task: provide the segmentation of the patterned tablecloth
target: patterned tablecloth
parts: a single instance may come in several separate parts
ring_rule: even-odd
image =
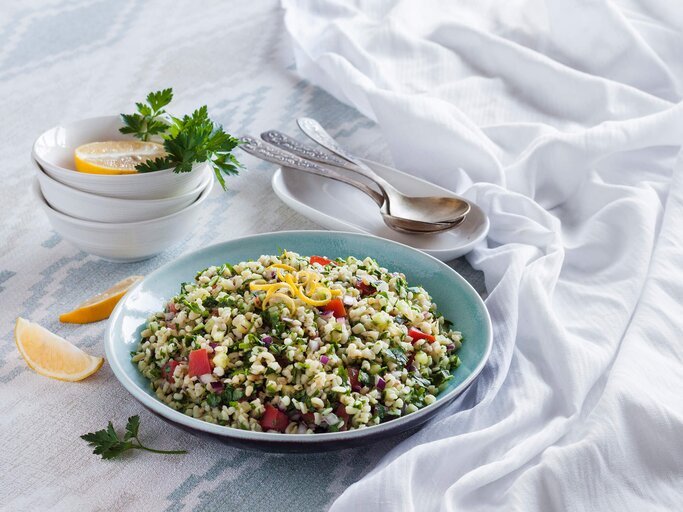
[[[40,2],[3,4],[0,16],[0,108],[2,122],[0,256],[0,398],[3,408],[0,423],[4,447],[0,452],[0,502],[4,510],[325,510],[349,485],[363,476],[400,438],[360,449],[314,455],[283,456],[244,451],[188,435],[146,412],[117,382],[107,364],[93,377],[75,385],[46,379],[29,370],[14,346],[12,330],[17,316],[36,321],[94,354],[103,355],[104,322],[83,326],[61,325],[57,319],[59,313],[126,276],[147,273],[186,252],[213,243],[248,234],[289,229],[312,229],[318,226],[280,203],[270,186],[273,167],[244,157],[249,169],[229,182],[229,193],[214,190],[198,226],[180,245],[151,260],[133,264],[112,264],[78,251],[53,231],[31,194],[30,147],[37,134],[58,122],[128,110],[150,90],[172,86],[177,94],[174,104],[181,113],[206,102],[213,116],[233,134],[257,134],[268,127],[295,133],[295,117],[306,114],[318,118],[347,146],[378,161],[390,161],[373,123],[296,76],[280,10],[275,2],[165,2],[44,0]],[[101,461],[78,436],[104,426],[111,419],[122,428],[128,415],[141,414],[143,439],[153,446],[188,449],[187,456],[159,456],[137,453],[116,461]],[[484,280],[461,259],[450,263],[481,291]]]

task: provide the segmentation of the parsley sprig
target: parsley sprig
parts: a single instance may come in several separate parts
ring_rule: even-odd
[[[172,168],[177,172],[190,172],[194,163],[207,162],[211,165],[218,180],[224,190],[226,189],[224,175],[236,175],[241,165],[232,153],[239,143],[238,139],[226,133],[221,126],[209,119],[207,106],[202,106],[191,114],[178,118],[169,114],[164,108],[173,100],[173,92],[170,88],[148,94],[145,103],[136,103],[138,114],[120,114],[125,127],[120,128],[120,133],[131,134],[146,142],[151,136],[160,136],[167,155],[140,163],[135,168],[140,172],[151,172]]]
[[[90,446],[94,447],[93,453],[97,455],[101,455],[102,459],[112,459],[117,457],[128,450],[135,449],[139,449],[161,454],[183,454],[188,453],[184,450],[174,450],[170,451],[153,449],[143,445],[139,439],[138,434],[140,419],[138,415],[127,418],[126,431],[122,440],[120,439],[113,426],[112,422],[110,421],[107,428],[80,436],[84,440],[88,442]]]
[[[149,93],[146,99],[147,103],[136,103],[137,108],[139,113],[133,114],[120,114],[125,125],[119,132],[126,134],[132,134],[144,141],[148,141],[150,136],[164,134],[168,129],[171,121],[170,117],[164,109],[171,101],[174,96],[171,88]]]

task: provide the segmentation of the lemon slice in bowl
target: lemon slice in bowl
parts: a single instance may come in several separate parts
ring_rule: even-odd
[[[75,169],[80,172],[94,174],[132,174],[137,172],[135,166],[145,161],[162,157],[166,155],[164,147],[160,143],[129,140],[131,141],[117,141],[95,142],[82,145],[76,148],[74,152]]]
[[[102,366],[104,359],[100,357],[95,357],[88,354],[74,345],[37,324],[19,317],[16,322],[15,329],[15,342],[22,356],[30,367],[39,374],[62,381],[80,381],[93,374]]]
[[[132,286],[144,278],[143,276],[133,275],[117,283],[105,291],[92,297],[81,304],[73,311],[60,315],[60,321],[66,323],[76,323],[81,324],[99,321],[108,318],[118,302],[128,290]]]

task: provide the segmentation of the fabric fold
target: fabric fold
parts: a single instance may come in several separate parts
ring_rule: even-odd
[[[683,295],[683,247],[679,228],[682,195],[680,147],[683,142],[683,67],[676,56],[683,54],[678,8],[656,0],[574,4],[563,0],[459,3],[440,1],[355,2],[283,0],[286,27],[291,37],[299,73],[379,124],[397,167],[462,193],[482,207],[491,220],[490,236],[467,257],[471,264],[485,272],[495,336],[492,357],[476,384],[421,431],[398,445],[371,473],[349,488],[331,509],[430,510],[676,510],[682,497],[683,466],[674,459],[683,449],[683,404],[674,390],[683,389],[683,351],[677,337],[683,329],[680,300]]]

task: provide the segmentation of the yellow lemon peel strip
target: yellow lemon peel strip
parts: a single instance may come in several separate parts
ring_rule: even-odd
[[[281,302],[285,303],[286,307],[292,312],[294,312],[296,308],[294,301],[292,298],[285,294],[280,292],[275,292],[264,300],[263,304],[264,306],[272,302],[277,299]]]
[[[273,268],[286,270],[290,272],[296,272],[295,268],[289,265],[278,263],[274,263],[276,264],[271,264],[266,270],[272,269]]]
[[[326,296],[325,299],[320,300],[316,300],[311,298],[304,295],[300,288],[297,290],[297,294],[301,300],[311,305],[316,306],[323,306],[330,302],[332,297],[329,289],[320,287],[315,291],[325,293]]]
[[[294,313],[295,307],[293,299],[280,291],[287,288],[293,296],[312,306],[324,306],[334,297],[342,294],[342,290],[332,290],[319,284],[323,277],[320,273],[307,270],[298,271],[293,267],[280,263],[275,263],[266,268],[276,270],[277,283],[254,282],[250,283],[250,291],[267,291],[262,303],[263,311],[276,298],[285,303],[290,310]],[[313,299],[316,294],[323,294],[325,299]]]
[[[260,291],[272,289],[271,288],[275,285],[271,283],[270,284],[266,283],[267,284],[256,283],[252,282],[251,284],[250,282],[250,290],[253,291]],[[278,284],[280,283],[276,283],[274,284]]]

